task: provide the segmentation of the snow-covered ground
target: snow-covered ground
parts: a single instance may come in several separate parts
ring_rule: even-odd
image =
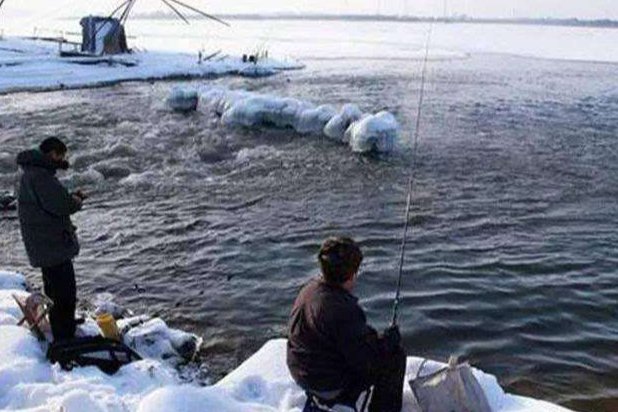
[[[19,317],[19,310],[13,301],[11,294],[25,295],[26,284],[22,275],[0,271],[0,410],[16,410],[32,412],[54,411],[75,412],[131,411],[146,412],[184,412],[195,411],[228,412],[300,412],[304,403],[304,394],[292,381],[285,364],[285,339],[270,340],[256,353],[222,380],[211,386],[203,386],[181,379],[177,371],[158,356],[148,357],[149,353],[141,353],[146,359],[124,367],[114,376],[105,375],[94,367],[80,368],[67,372],[46,362],[44,348],[26,328],[15,326]],[[494,376],[475,370],[475,374],[484,389],[493,410],[497,412],[569,412],[563,408],[544,402],[503,393]],[[414,375],[422,359],[410,357],[408,361],[408,376]],[[404,411],[413,411],[411,393],[406,389],[404,404]],[[430,362],[426,367],[429,371],[442,365]],[[158,322],[157,330],[165,332],[166,328]],[[162,333],[163,339],[174,331],[168,329],[169,333]]]
[[[80,57],[76,58],[63,58],[59,56],[58,47],[55,43],[26,40],[15,38],[0,39],[0,93],[23,91],[48,90],[113,84],[122,81],[206,77],[230,74],[252,77],[275,74],[283,70],[302,69],[303,65],[293,60],[279,61],[271,58],[260,60],[258,64],[243,63],[240,56],[232,57],[224,55],[218,55],[198,64],[198,55],[164,52],[136,52],[128,55],[106,56],[93,64],[97,59]]]

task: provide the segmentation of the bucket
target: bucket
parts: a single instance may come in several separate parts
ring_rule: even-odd
[[[112,315],[108,313],[104,313],[97,316],[96,320],[98,325],[102,332],[104,337],[110,339],[120,341],[120,336],[116,321]]]

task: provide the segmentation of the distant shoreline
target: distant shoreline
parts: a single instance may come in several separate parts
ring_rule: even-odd
[[[223,19],[234,20],[288,20],[311,21],[345,21],[390,22],[429,23],[429,22],[444,23],[489,24],[524,25],[578,27],[607,28],[618,29],[618,21],[609,19],[585,20],[573,18],[569,19],[539,18],[475,18],[464,16],[458,16],[445,18],[385,15],[359,15],[307,14],[303,15],[297,14],[218,14],[217,16]],[[136,14],[133,19],[156,19],[161,20],[178,18],[174,15],[162,12]],[[206,19],[201,17],[191,17],[195,19]]]

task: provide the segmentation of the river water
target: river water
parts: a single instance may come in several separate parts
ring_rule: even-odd
[[[0,188],[11,188],[16,176],[7,158],[38,143],[45,134],[61,134],[68,140],[74,171],[64,177],[70,187],[82,187],[92,195],[83,211],[75,216],[83,249],[76,261],[80,297],[86,299],[101,291],[110,292],[134,311],[160,314],[172,325],[197,332],[205,338],[203,355],[214,377],[222,376],[271,338],[284,336],[287,313],[298,289],[316,273],[316,253],[323,238],[337,233],[358,239],[365,254],[357,292],[372,324],[385,328],[390,316],[411,158],[409,141],[417,107],[422,49],[428,26],[412,24],[389,31],[388,23],[365,24],[366,56],[353,37],[359,23],[338,23],[341,34],[355,48],[346,48],[340,39],[307,22],[239,22],[248,26],[268,24],[271,49],[290,43],[286,29],[299,44],[279,49],[303,59],[308,69],[259,80],[228,78],[191,82],[198,86],[206,83],[295,97],[318,103],[358,103],[364,111],[390,110],[402,124],[402,151],[379,158],[354,155],[348,148],[316,137],[299,136],[290,130],[224,128],[207,108],[186,116],[168,112],[163,102],[174,82],[130,83],[99,89],[0,96]],[[542,47],[532,41],[540,28],[511,28],[511,36],[529,39],[531,53],[498,53],[494,50],[476,51],[439,40],[429,65],[409,249],[406,257],[401,323],[405,344],[411,354],[445,360],[451,353],[465,356],[481,368],[496,375],[508,390],[557,402],[578,410],[615,411],[618,407],[618,252],[618,145],[618,65],[574,60],[587,52],[560,46],[564,30],[583,43],[581,29],[541,29],[555,38],[538,40],[557,45],[552,60],[538,58]],[[33,282],[39,282],[39,273],[28,266],[14,216],[6,213],[0,221],[1,267],[24,271]],[[436,39],[448,38],[441,30],[457,34],[457,25],[434,27]],[[460,26],[462,33],[480,29]]]

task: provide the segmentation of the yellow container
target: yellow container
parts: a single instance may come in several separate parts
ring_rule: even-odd
[[[98,325],[102,332],[104,337],[109,339],[113,339],[119,341],[120,341],[120,336],[116,321],[112,315],[108,313],[104,313],[97,316],[96,320]]]

